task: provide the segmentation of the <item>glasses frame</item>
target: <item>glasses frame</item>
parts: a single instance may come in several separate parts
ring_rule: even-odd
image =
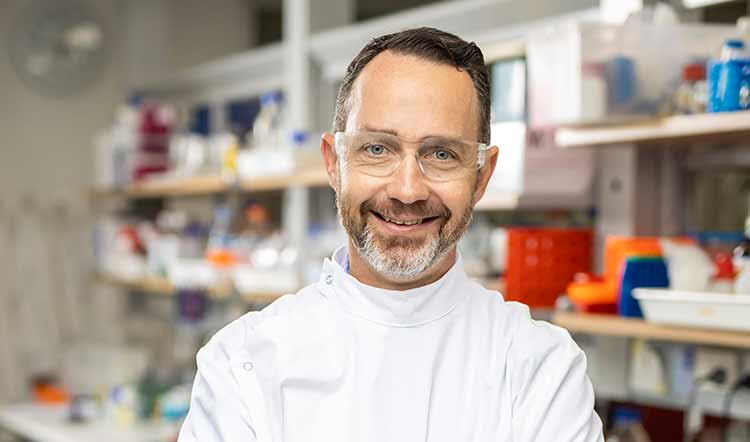
[[[375,134],[396,139],[406,144],[421,144],[420,140],[412,140],[389,133],[364,130],[359,130],[352,132],[337,131],[334,134],[335,151],[339,157],[344,157],[345,151],[344,138],[348,136],[352,136],[356,134]],[[477,163],[474,170],[479,170],[485,165],[486,157],[486,153],[489,147],[486,143],[459,139],[452,139],[453,141],[472,145],[476,145],[477,151]],[[414,155],[415,159],[424,178],[435,181],[452,181],[456,179],[460,179],[460,177],[444,180],[435,179],[427,175],[421,162],[419,156],[419,152],[415,150]],[[385,177],[393,175],[400,167],[403,160],[407,155],[402,155],[396,167],[389,173],[385,175],[374,175],[372,176]]]

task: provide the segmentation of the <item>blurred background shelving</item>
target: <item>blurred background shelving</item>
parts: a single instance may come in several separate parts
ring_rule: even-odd
[[[718,144],[744,141],[750,133],[750,111],[713,114],[681,115],[652,119],[644,119],[616,124],[609,123],[559,127],[555,133],[556,144],[562,148],[580,147],[604,147],[618,144],[631,143],[642,145],[687,147],[709,143]]]
[[[225,193],[235,191],[239,191],[247,193],[277,190],[284,190],[296,185],[311,187],[320,187],[328,185],[327,176],[323,167],[305,170],[288,174],[241,180],[217,176],[192,177],[183,179],[155,180],[145,183],[141,183],[121,189],[93,189],[91,195],[96,199],[120,197],[137,199],[181,197]]]

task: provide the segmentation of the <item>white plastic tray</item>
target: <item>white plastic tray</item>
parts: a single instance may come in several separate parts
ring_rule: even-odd
[[[633,292],[634,297],[639,300],[641,308],[647,321],[664,324],[750,332],[750,296],[702,292],[693,292],[646,288],[635,288]]]

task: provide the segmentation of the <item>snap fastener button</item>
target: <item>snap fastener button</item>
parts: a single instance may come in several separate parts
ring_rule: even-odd
[[[253,363],[251,362],[245,362],[243,365],[243,369],[247,371],[252,371],[254,367]]]
[[[327,285],[328,284],[332,284],[333,280],[333,276],[331,274],[327,274],[325,280]]]

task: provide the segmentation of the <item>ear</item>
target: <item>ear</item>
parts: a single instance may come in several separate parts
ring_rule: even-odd
[[[497,146],[492,146],[485,152],[486,158],[485,163],[479,171],[479,174],[477,180],[477,186],[473,197],[472,208],[481,199],[485,192],[489,181],[495,169],[498,157],[499,149]]]
[[[334,189],[334,191],[338,191],[337,187],[339,182],[338,156],[335,147],[335,141],[333,135],[328,132],[323,132],[321,139],[320,149],[323,157],[330,187]]]

